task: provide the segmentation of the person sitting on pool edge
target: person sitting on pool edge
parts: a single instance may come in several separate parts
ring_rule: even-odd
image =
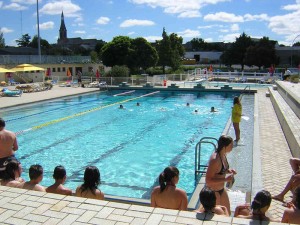
[[[6,167],[3,179],[1,181],[1,185],[3,186],[14,187],[18,187],[26,180],[24,180],[20,177],[22,172],[22,167],[20,163],[16,161],[10,161],[6,166]]]
[[[271,197],[275,200],[282,201],[282,202],[284,201],[284,197],[289,191],[294,192],[295,189],[299,186],[300,186],[300,159],[298,158],[292,158],[289,160],[292,170],[293,170],[293,174],[283,190],[277,195]]]
[[[100,175],[100,173],[97,167],[93,166],[90,166],[85,169],[84,178],[84,183],[76,188],[76,196],[78,197],[82,197],[94,199],[104,200],[104,194],[100,189],[99,191],[98,186],[101,182]]]
[[[29,175],[30,181],[28,181],[22,184],[20,187],[21,188],[29,190],[39,191],[46,192],[46,191],[45,187],[44,187],[39,184],[43,179],[43,168],[41,165],[35,164],[37,165],[31,165],[29,169]]]
[[[217,205],[216,204],[216,197],[214,191],[209,188],[206,185],[200,192],[199,197],[201,205],[200,206],[196,212],[201,213],[213,213],[213,214],[229,216],[229,214],[227,209],[225,206]]]
[[[295,191],[293,196],[293,200],[291,204],[290,202],[288,205],[288,209],[285,210],[282,218],[281,223],[299,224],[300,224],[300,187],[297,187]]]
[[[266,213],[270,206],[272,200],[271,195],[268,191],[264,190],[258,192],[254,198],[254,199],[251,204],[251,210],[249,204],[240,205],[236,207],[234,215],[234,217],[263,221],[279,222],[278,220],[274,219],[271,218],[266,215]]]
[[[176,167],[170,166],[165,168],[163,172],[159,175],[159,182],[160,186],[155,187],[152,192],[151,197],[151,205],[152,207],[156,207],[170,209],[183,210],[187,210],[187,206],[188,202],[187,199],[187,195],[185,191],[176,187],[177,182],[178,184],[179,178],[179,171]]]
[[[51,193],[66,195],[72,195],[72,190],[69,189],[63,186],[63,185],[65,182],[67,177],[66,175],[66,171],[64,167],[60,165],[58,166],[56,166],[54,170],[53,177],[55,179],[55,183],[47,188],[46,187],[46,192]]]

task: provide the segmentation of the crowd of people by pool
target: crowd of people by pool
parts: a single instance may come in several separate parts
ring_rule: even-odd
[[[54,168],[53,175],[54,183],[48,187],[41,186],[43,178],[43,167],[38,164],[31,165],[29,169],[29,180],[27,181],[22,178],[22,163],[15,157],[15,153],[18,149],[18,143],[15,133],[5,129],[5,121],[0,117],[0,173],[1,185],[5,186],[64,195],[74,195],[78,197],[82,197],[101,200],[105,200],[105,194],[100,190],[99,186],[101,183],[100,172],[98,168],[94,166],[89,166],[85,168],[82,184],[81,183],[74,191],[64,186],[67,178],[67,173],[63,165],[58,165]],[[231,216],[230,200],[228,195],[227,188],[233,185],[237,171],[229,166],[227,159],[227,155],[231,153],[233,147],[240,139],[240,132],[239,125],[242,115],[242,106],[239,98],[235,97],[233,103],[232,114],[231,118],[235,132],[235,141],[232,137],[225,135],[221,135],[218,140],[217,146],[215,150],[211,155],[208,162],[205,179],[205,184],[199,195],[200,207],[194,211],[204,214],[214,214],[226,216]],[[268,190],[261,190],[255,196],[251,204],[247,203],[237,206],[232,216],[236,217],[264,221],[272,221],[279,222],[268,216],[267,211],[271,204],[272,198],[278,201],[284,201],[284,195],[290,191],[294,194],[292,201],[287,203],[281,222],[286,223],[300,224],[300,159],[292,158],[290,161],[294,174],[286,186],[280,194],[272,196]],[[153,188],[151,196],[151,206],[161,208],[181,210],[188,210],[188,200],[186,192],[176,186],[179,182],[180,174],[179,169],[173,166],[168,166],[158,175],[159,186]],[[210,112],[217,112],[216,108],[212,107]]]

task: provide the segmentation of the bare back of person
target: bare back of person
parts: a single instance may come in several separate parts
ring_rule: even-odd
[[[56,183],[46,188],[46,192],[49,193],[59,194],[64,195],[72,195],[72,190],[65,187],[61,184],[56,184]]]
[[[214,210],[211,210],[211,213],[214,213],[218,215],[222,215],[229,216],[229,214],[226,207],[225,206],[217,205],[212,209]],[[201,205],[197,212],[200,213],[205,213],[205,210]]]
[[[42,186],[38,184],[34,183],[30,181],[26,182],[21,185],[20,184],[20,188],[30,190],[39,191],[46,192],[46,191],[45,187]]]
[[[22,182],[15,180],[1,180],[1,184],[2,186],[15,187],[20,187],[22,184]]]
[[[160,187],[158,186],[154,188],[151,198],[151,206],[154,207],[165,208],[170,209],[183,210],[187,210],[187,199],[186,192],[180,189],[176,188],[176,186],[167,185],[164,191],[162,192],[160,191]]]
[[[76,192],[76,196],[79,197],[91,198],[92,199],[104,200],[104,195],[99,189],[95,189],[94,193],[89,189],[83,191],[81,190],[81,186],[79,186],[78,188],[77,186]]]
[[[3,158],[8,157],[14,155],[14,153],[18,148],[18,146],[15,134],[13,132],[2,129],[0,132],[0,158]]]

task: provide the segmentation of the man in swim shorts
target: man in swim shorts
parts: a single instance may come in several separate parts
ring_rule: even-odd
[[[6,166],[10,161],[19,161],[15,158],[14,154],[16,153],[14,152],[18,150],[18,145],[16,137],[16,135],[12,132],[5,129],[5,122],[1,117],[0,120],[0,179],[2,179]]]

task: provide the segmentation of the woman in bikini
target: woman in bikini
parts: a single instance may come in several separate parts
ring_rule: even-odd
[[[84,175],[84,183],[78,187],[77,186],[76,192],[76,196],[78,197],[82,197],[95,199],[104,200],[104,194],[100,189],[99,191],[98,186],[100,183],[100,173],[97,167],[93,166],[90,166],[86,168]]]
[[[178,184],[179,178],[179,170],[175,167],[169,166],[160,174],[159,178],[159,182],[160,186],[155,187],[152,192],[151,197],[151,206],[154,207],[181,210],[187,210],[187,204],[188,204],[186,192],[183,190],[176,187],[177,182]]]
[[[222,135],[218,141],[218,146],[215,152],[211,156],[208,165],[206,176],[206,186],[215,192],[216,200],[216,205],[222,205],[226,207],[230,216],[230,204],[228,195],[226,190],[224,186],[226,182],[232,182],[236,173],[235,169],[230,169],[226,156],[230,152],[232,151],[233,145],[233,141],[230,136]]]

